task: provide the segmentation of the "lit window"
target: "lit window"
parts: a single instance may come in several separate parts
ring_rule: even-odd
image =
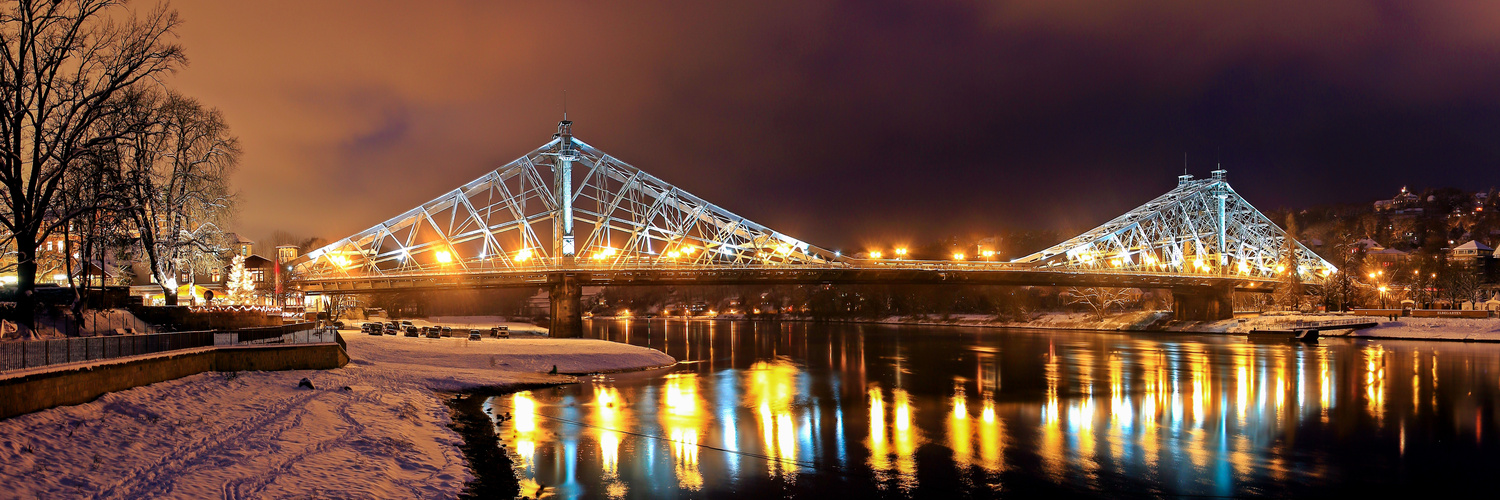
[[[265,281],[265,275],[264,270],[260,269],[256,269],[252,271],[253,281],[258,283]]]

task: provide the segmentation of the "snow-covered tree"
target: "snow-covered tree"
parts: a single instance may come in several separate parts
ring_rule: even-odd
[[[225,250],[223,223],[229,219],[234,201],[227,177],[236,165],[240,150],[219,110],[205,108],[196,101],[178,94],[143,86],[131,89],[121,100],[121,105],[130,109],[122,116],[149,124],[144,132],[131,135],[117,143],[125,180],[134,209],[129,211],[139,235],[145,259],[170,306],[176,303],[177,276],[222,267],[221,253]]]
[[[1067,305],[1084,304],[1090,307],[1096,319],[1101,319],[1112,308],[1123,310],[1129,305],[1139,300],[1141,293],[1140,289],[1128,288],[1096,287],[1072,287],[1060,294]]]
[[[245,268],[245,256],[237,255],[232,260],[231,269],[225,284],[228,295],[228,301],[233,304],[242,304],[249,303],[253,300],[255,292],[255,285],[252,273]]]

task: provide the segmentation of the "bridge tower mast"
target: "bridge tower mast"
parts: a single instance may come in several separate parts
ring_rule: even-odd
[[[557,136],[560,141],[554,169],[554,194],[558,202],[558,212],[554,218],[554,255],[558,257],[560,265],[570,265],[575,252],[574,233],[572,179],[572,164],[580,158],[571,133],[572,122],[565,118],[559,123]]]
[[[1221,167],[1211,172],[1211,178],[1216,183],[1212,192],[1216,201],[1217,215],[1217,245],[1220,274],[1229,274],[1226,241],[1226,204],[1228,196],[1225,179],[1226,171]]]

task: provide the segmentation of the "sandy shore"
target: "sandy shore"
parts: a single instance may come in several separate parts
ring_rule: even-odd
[[[0,421],[0,496],[23,498],[276,498],[287,497],[388,498],[449,498],[459,495],[470,476],[460,449],[462,438],[450,428],[450,409],[437,392],[516,384],[572,382],[574,377],[547,374],[555,364],[563,374],[635,369],[673,364],[676,360],[656,350],[597,340],[526,338],[477,341],[377,336],[345,331],[352,363],[343,369],[318,371],[207,373],[106,395],[84,405],[56,408]],[[296,387],[306,377],[316,389]]]

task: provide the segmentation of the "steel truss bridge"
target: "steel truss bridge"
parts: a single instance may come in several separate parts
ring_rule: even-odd
[[[1283,230],[1234,192],[1219,169],[1207,179],[1179,176],[1176,188],[1098,227],[1040,252],[1007,262],[851,258],[815,246],[736,215],[599,150],[571,135],[571,121],[563,120],[551,141],[494,171],[382,223],[304,255],[291,263],[291,285],[310,295],[498,287],[551,287],[554,335],[567,336],[581,333],[580,304],[582,285],[857,284],[944,284],[1130,287],[1173,290],[1178,316],[1191,319],[1230,318],[1234,290],[1268,292],[1290,272],[1314,287],[1336,268],[1299,243],[1287,240]]]

